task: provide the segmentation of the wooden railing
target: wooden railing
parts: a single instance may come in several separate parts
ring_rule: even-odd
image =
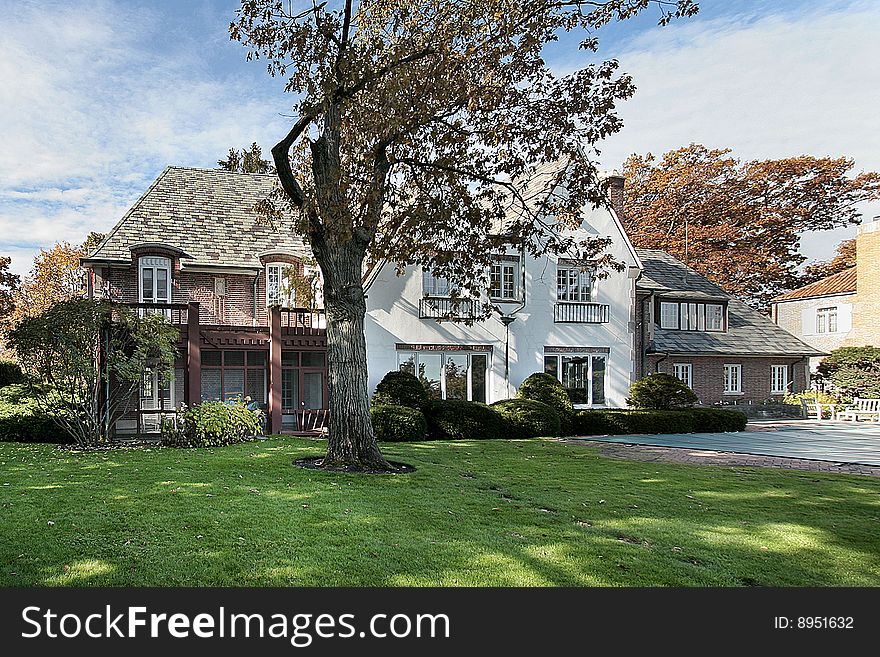
[[[609,322],[610,308],[608,304],[588,303],[556,303],[554,309],[554,322],[559,323],[589,323],[596,324]]]
[[[323,309],[291,308],[281,308],[281,326],[284,328],[301,328],[326,329],[326,316]]]
[[[462,299],[442,297],[427,297],[421,299],[419,303],[419,317],[423,319],[431,319],[453,321],[472,320],[479,319],[481,315],[481,309],[479,301],[472,299]]]
[[[329,427],[329,409],[304,409],[296,411],[284,411],[284,415],[295,417],[295,425],[289,429],[290,433],[302,435],[322,435]]]
[[[184,303],[126,303],[125,306],[135,309],[142,316],[153,313],[158,314],[164,314],[172,325],[186,325],[188,321],[188,304]]]

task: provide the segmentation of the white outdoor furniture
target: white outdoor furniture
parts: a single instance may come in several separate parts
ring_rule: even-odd
[[[852,405],[847,409],[837,413],[837,419],[857,421],[862,418],[878,422],[880,422],[880,399],[871,399],[855,398]]]
[[[823,403],[801,399],[801,404],[805,418],[810,419],[822,420],[826,410],[831,420],[838,419],[837,407],[841,405],[837,403]]]

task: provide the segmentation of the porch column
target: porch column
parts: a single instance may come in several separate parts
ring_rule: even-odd
[[[279,307],[269,307],[269,328],[270,340],[269,363],[269,397],[268,401],[269,427],[269,432],[273,434],[281,433],[282,425],[282,376],[281,311]]]
[[[185,385],[185,404],[190,407],[201,402],[201,366],[200,343],[199,312],[199,302],[189,302],[187,316],[187,365]]]

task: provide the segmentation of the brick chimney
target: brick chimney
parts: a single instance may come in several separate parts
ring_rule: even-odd
[[[852,329],[845,341],[846,346],[880,346],[880,220],[875,219],[874,221],[864,222],[858,227],[856,246],[857,281],[855,298],[853,304],[853,322]]]
[[[604,178],[605,190],[611,205],[621,220],[624,218],[624,187],[625,181],[624,177],[616,173],[612,173]]]

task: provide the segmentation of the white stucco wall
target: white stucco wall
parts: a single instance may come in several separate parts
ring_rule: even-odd
[[[530,374],[543,371],[544,347],[566,347],[609,348],[605,388],[608,407],[623,407],[634,372],[633,332],[632,327],[637,260],[612,213],[604,208],[585,212],[585,222],[581,229],[593,236],[611,236],[614,242],[607,251],[626,266],[623,272],[611,272],[608,278],[595,282],[592,302],[610,305],[609,323],[600,324],[553,323],[556,299],[556,259],[545,257],[538,259],[527,258],[525,266],[525,304],[510,327],[509,350],[509,391],[505,379],[505,328],[497,315],[468,327],[461,323],[419,318],[419,301],[422,297],[422,273],[419,267],[408,267],[404,275],[397,277],[393,266],[384,266],[367,291],[366,341],[371,391],[386,373],[398,367],[396,344],[451,345],[470,344],[491,346],[489,373],[489,403],[513,396],[518,385]]]

